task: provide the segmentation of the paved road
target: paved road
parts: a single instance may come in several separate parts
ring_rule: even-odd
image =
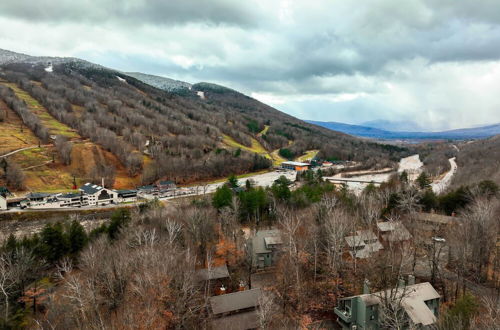
[[[257,186],[267,187],[272,185],[276,179],[283,175],[291,181],[295,181],[296,177],[296,171],[273,171],[269,172],[250,176],[238,180],[239,186],[245,186],[246,180],[250,179]],[[53,212],[66,211],[99,210],[107,208],[126,207],[131,207],[142,202],[135,202],[137,203],[121,204],[114,204],[103,206],[84,207],[80,208],[68,208],[42,209],[28,209],[12,208],[5,211],[1,211],[1,213],[16,212]],[[225,181],[221,182],[190,187],[190,193],[179,193],[187,188],[180,188],[178,195],[170,197],[160,198],[160,200],[170,200],[184,197],[202,195],[212,193],[219,187],[223,185]],[[148,199],[152,199],[157,196],[144,196]]]
[[[455,174],[457,170],[457,166],[456,159],[455,157],[449,159],[450,166],[451,166],[450,170],[446,173],[442,179],[434,181],[431,185],[432,190],[437,194],[439,194],[445,191],[446,189],[450,184],[454,174]]]

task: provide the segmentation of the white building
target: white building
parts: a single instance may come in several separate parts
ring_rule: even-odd
[[[4,196],[0,194],[0,210],[6,210],[7,208],[7,200],[5,196],[4,198]]]
[[[88,200],[88,196],[81,193],[66,193],[68,194],[63,194],[57,195],[57,198],[60,204],[60,207],[80,207],[89,205]]]
[[[91,206],[99,206],[111,204],[114,204],[118,202],[118,193],[112,190],[105,188],[101,187],[101,186],[89,183],[87,183],[79,189],[88,197],[88,204]]]

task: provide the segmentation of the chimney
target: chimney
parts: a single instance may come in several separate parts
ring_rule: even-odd
[[[245,289],[245,285],[243,281],[240,281],[239,284],[238,291],[244,291]]]
[[[363,285],[363,294],[370,294],[370,286],[369,288],[370,283],[369,280],[365,279]]]
[[[226,293],[226,289],[223,284],[220,288],[220,295],[222,295]]]
[[[409,276],[408,274],[408,285],[414,285],[415,283],[415,276],[410,274]]]
[[[102,188],[104,188],[104,179],[102,176],[101,181],[102,185],[101,183]]]
[[[400,288],[404,288],[405,286],[405,282],[404,278],[399,278],[398,283],[398,287]]]

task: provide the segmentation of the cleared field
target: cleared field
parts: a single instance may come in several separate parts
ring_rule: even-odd
[[[284,162],[288,160],[279,155],[279,149],[275,149],[271,154],[271,155],[273,159],[273,164],[276,166],[280,165],[283,161]]]
[[[305,154],[301,156],[296,159],[298,161],[304,161],[311,160],[318,154],[319,150],[310,150],[305,153]]]
[[[24,126],[20,117],[15,112],[8,108],[6,104],[0,99],[0,109],[5,110],[6,112],[6,117],[4,121],[0,123],[0,155],[3,155],[9,152],[19,149],[37,145],[38,144],[38,140],[34,134],[29,129]]]
[[[19,88],[16,84],[12,83],[4,82],[0,82],[2,84],[11,88],[15,93],[21,100],[25,101],[31,111],[39,117],[42,122],[47,128],[51,135],[62,135],[66,136],[70,138],[80,138],[76,131],[52,117],[48,112],[41,104],[25,91]]]

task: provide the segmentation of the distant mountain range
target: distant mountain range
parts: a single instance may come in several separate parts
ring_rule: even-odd
[[[500,134],[500,123],[481,127],[459,129],[436,132],[424,132],[402,131],[391,131],[367,126],[353,125],[335,122],[307,121],[307,122],[327,128],[335,131],[339,131],[350,135],[369,138],[384,139],[391,140],[395,139],[428,140],[442,139],[461,140],[486,138]]]

